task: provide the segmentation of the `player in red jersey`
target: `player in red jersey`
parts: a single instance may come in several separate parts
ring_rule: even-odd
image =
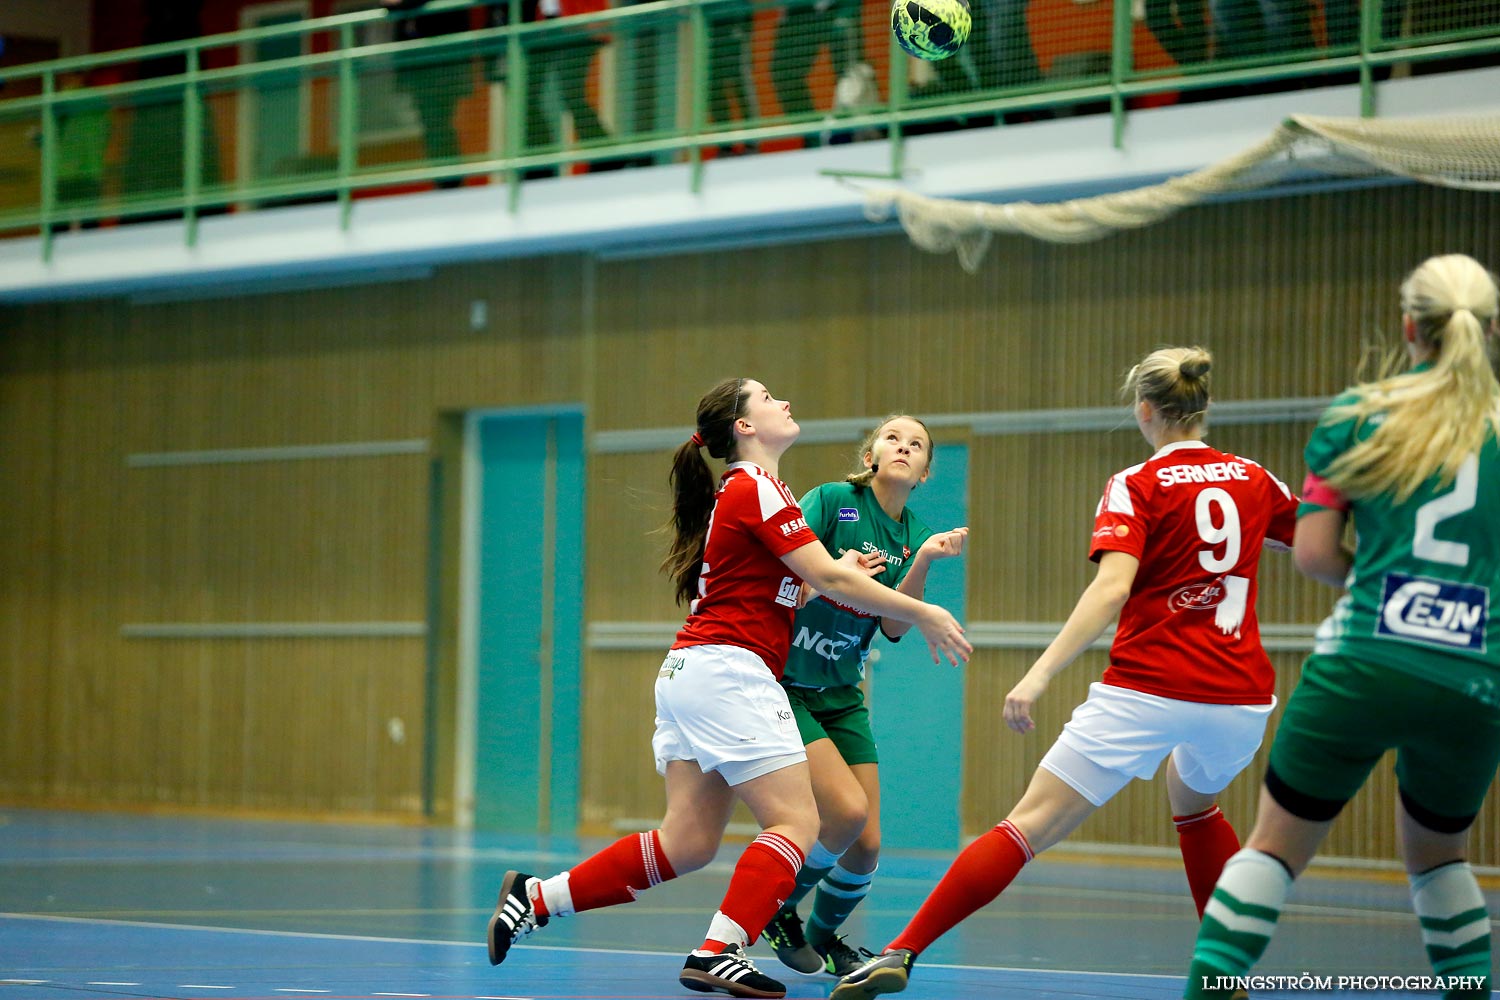
[[[964,662],[972,649],[949,612],[876,583],[857,563],[835,561],[807,525],[792,493],[777,477],[778,459],[799,435],[789,407],[752,379],[730,379],[699,400],[696,433],[673,455],[673,542],[662,568],[676,581],[678,601],[689,601],[689,614],[657,676],[654,757],[666,783],[667,812],[659,829],[625,837],[581,863],[545,880],[512,870],[505,875],[487,933],[491,964],[503,962],[511,945],[557,917],[634,900],[641,891],[708,864],[717,851],[736,800],[744,802],[763,830],[742,855],[702,945],[689,954],[679,980],[688,989],[755,998],[782,998],[786,987],[755,969],[744,953],[784,901],[818,831],[818,816],[802,742],[779,675],[789,651],[792,620],[804,582],[849,604],[917,626],[937,661]],[[717,485],[701,451],[730,463]]]
[[[1210,355],[1197,347],[1154,351],[1131,370],[1126,382],[1140,431],[1156,451],[1149,460],[1110,477],[1096,514],[1090,556],[1100,567],[1058,635],[1006,698],[1004,721],[1019,734],[1033,730],[1032,709],[1052,678],[1092,644],[1118,615],[1109,666],[1042,761],[1028,788],[1007,819],[965,849],[906,928],[874,960],[842,979],[831,1000],[851,1000],[904,990],[914,959],[940,935],[998,896],[1033,856],[1061,841],[1133,778],[1150,778],[1166,758],[1168,794],[1192,893],[1200,916],[1225,861],[1239,849],[1238,839],[1216,804],[1217,795],[1254,757],[1275,702],[1273,669],[1261,646],[1255,613],[1256,577],[1262,545],[1286,549],[1292,541],[1297,500],[1285,485],[1252,461],[1218,451],[1201,441],[1208,404]]]

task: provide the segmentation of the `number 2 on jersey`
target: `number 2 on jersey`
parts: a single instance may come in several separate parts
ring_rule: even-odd
[[[1423,560],[1458,566],[1467,566],[1470,552],[1469,544],[1436,539],[1435,535],[1438,523],[1473,509],[1477,503],[1478,468],[1476,456],[1470,455],[1460,466],[1452,490],[1425,503],[1416,511],[1412,553]]]
[[[1195,503],[1195,516],[1197,529],[1201,539],[1211,547],[1198,551],[1199,562],[1205,570],[1215,573],[1226,571],[1237,564],[1241,550],[1241,526],[1238,511],[1232,496],[1226,491],[1217,487],[1208,487],[1198,493]],[[1216,557],[1213,551],[1221,544],[1225,547],[1222,556]],[[1218,515],[1212,510],[1217,507]]]

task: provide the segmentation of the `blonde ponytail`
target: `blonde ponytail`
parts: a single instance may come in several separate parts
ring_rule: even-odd
[[[1122,395],[1149,402],[1167,424],[1195,428],[1201,425],[1206,415],[1210,399],[1209,387],[1213,356],[1202,347],[1159,348],[1131,368],[1122,387]]]
[[[1338,457],[1323,474],[1329,484],[1349,496],[1391,494],[1398,502],[1409,498],[1423,483],[1436,475],[1444,486],[1451,482],[1466,458],[1476,453],[1489,435],[1500,434],[1500,387],[1493,365],[1490,340],[1499,305],[1494,279],[1478,262],[1464,255],[1455,254],[1429,258],[1402,285],[1402,309],[1411,320],[1415,342],[1431,352],[1432,366],[1424,371],[1390,376],[1356,386],[1352,402],[1330,408],[1324,419],[1326,423],[1380,421],[1371,434]]]

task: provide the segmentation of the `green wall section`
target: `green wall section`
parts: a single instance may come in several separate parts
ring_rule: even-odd
[[[577,826],[580,764],[579,732],[581,671],[584,460],[583,421],[579,412],[487,415],[478,422],[480,464],[476,670],[478,679],[475,776],[475,827],[508,832],[572,834]],[[541,653],[550,639],[551,671],[544,667]]]
[[[880,754],[882,843],[891,848],[951,850],[961,845],[960,806],[963,723],[964,668],[932,663],[922,635],[914,629],[897,645],[877,637],[880,661],[870,666],[872,719]],[[936,532],[967,524],[968,446],[939,444],[934,451],[933,476],[913,493],[908,505]],[[926,598],[945,607],[964,623],[965,557],[935,562],[927,577]]]

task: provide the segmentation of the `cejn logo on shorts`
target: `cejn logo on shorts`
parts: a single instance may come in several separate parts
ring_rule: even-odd
[[[1485,649],[1489,603],[1488,588],[1472,585],[1392,573],[1385,576],[1380,615],[1376,624],[1376,634],[1392,636],[1437,647],[1464,649],[1482,653]]]

